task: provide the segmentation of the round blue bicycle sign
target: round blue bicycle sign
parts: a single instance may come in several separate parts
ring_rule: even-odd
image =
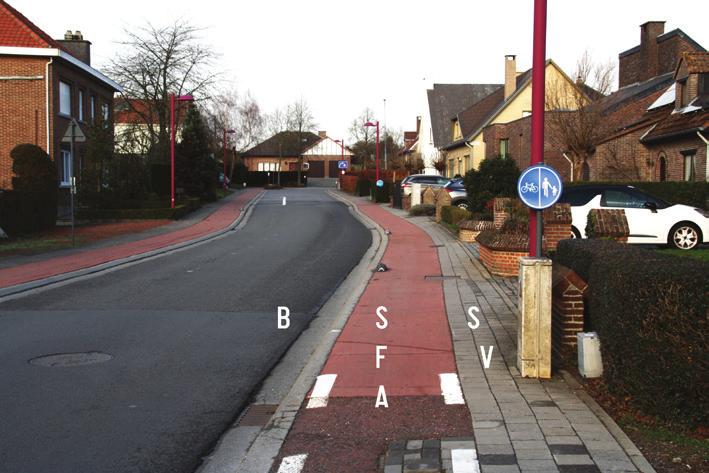
[[[552,168],[543,164],[539,164],[530,167],[524,170],[519,178],[517,188],[518,194],[523,203],[532,209],[541,210],[553,206],[559,199],[561,195],[563,187],[562,180],[559,174]]]

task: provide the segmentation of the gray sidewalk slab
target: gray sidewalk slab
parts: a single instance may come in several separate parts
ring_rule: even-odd
[[[500,278],[490,275],[477,258],[475,247],[458,241],[449,231],[428,217],[409,217],[404,211],[387,208],[393,213],[407,219],[427,232],[438,249],[442,275],[458,277],[443,279],[444,293],[459,375],[467,405],[471,414],[482,473],[501,471],[530,472],[655,472],[642,455],[605,413],[596,413],[578,393],[578,388],[569,385],[558,375],[548,381],[522,378],[516,367],[517,295],[517,280],[513,278]],[[466,314],[472,305],[478,308],[479,327],[472,331],[467,324],[471,319]],[[485,369],[483,358],[491,358],[489,368]]]

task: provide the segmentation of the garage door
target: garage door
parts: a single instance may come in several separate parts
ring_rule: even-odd
[[[309,165],[308,178],[321,178],[325,177],[324,172],[324,161],[309,161]]]
[[[328,169],[329,173],[328,177],[333,178],[335,178],[339,176],[338,161],[336,160],[332,160],[330,161],[329,162],[329,167]]]

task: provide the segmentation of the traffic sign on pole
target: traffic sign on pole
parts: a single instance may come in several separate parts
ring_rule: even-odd
[[[542,210],[552,206],[559,200],[563,187],[562,180],[557,171],[546,165],[542,164],[538,164],[525,169],[520,176],[517,186],[517,191],[520,198],[524,204],[533,209],[538,210]]]
[[[338,163],[338,169],[340,169],[345,170],[349,168],[349,164],[347,160],[339,160]]]

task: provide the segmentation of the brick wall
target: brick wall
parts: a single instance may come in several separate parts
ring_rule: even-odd
[[[501,228],[504,223],[509,217],[508,205],[511,205],[513,198],[498,198],[500,197],[494,199],[493,208],[493,219],[494,227],[497,229]]]
[[[552,281],[552,349],[556,357],[563,359],[573,358],[577,345],[576,333],[584,331],[584,296],[589,285],[572,270],[554,263]]]
[[[626,242],[629,235],[629,229],[627,220],[624,209],[591,209],[588,216],[591,234],[587,231],[588,238],[610,238],[622,242]]]
[[[47,59],[37,58],[26,58],[14,56],[0,56],[0,77],[41,77],[41,79],[20,79],[0,80],[0,124],[0,189],[10,189],[12,176],[12,161],[10,157],[11,150],[19,144],[30,143],[39,146],[46,151],[47,147],[46,106],[46,83],[44,79]]]
[[[483,140],[485,144],[486,160],[500,155],[500,139],[508,139],[508,153],[510,158],[515,160],[518,167],[522,170],[530,166],[531,146],[531,115],[508,123],[490,125],[483,130]],[[563,156],[562,152],[565,146],[554,131],[550,117],[551,112],[546,112],[545,117],[545,132],[544,155],[545,163],[559,172],[565,182],[571,179],[570,165]]]
[[[519,258],[528,256],[528,251],[505,251],[495,250],[479,244],[479,252],[481,260],[490,273],[500,276],[510,276],[517,277],[519,270]]]
[[[545,251],[556,250],[559,241],[570,238],[571,234],[571,225],[572,221],[570,204],[557,204],[543,211],[543,232],[544,242],[543,247]]]

